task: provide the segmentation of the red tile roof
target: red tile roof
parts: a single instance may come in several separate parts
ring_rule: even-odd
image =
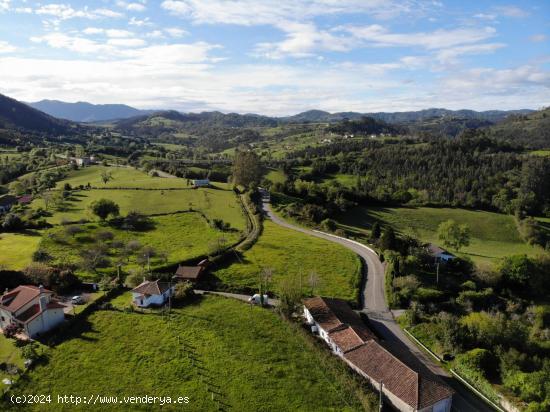
[[[347,325],[365,326],[358,314],[354,312],[346,301],[338,299],[319,297],[315,297],[304,300],[304,305],[308,310],[318,324],[328,333],[335,330],[344,328]]]
[[[150,296],[153,295],[160,295],[170,288],[169,283],[165,282],[161,282],[159,279],[154,281],[146,281],[142,283],[132,290],[131,292]]]
[[[453,391],[434,374],[417,366],[411,361],[408,365],[384,348],[378,341],[370,329],[364,325],[360,317],[344,300],[316,297],[304,300],[305,306],[318,324],[327,332],[332,340],[344,353],[344,358],[376,382],[383,382],[386,389],[415,409],[422,409],[452,395]]]
[[[190,280],[197,280],[200,276],[204,270],[204,266],[179,266],[174,277],[179,279]]]
[[[343,329],[339,329],[330,333],[329,332],[329,336],[334,343],[339,347],[341,351],[345,353],[358,347],[362,345],[369,340],[375,338],[371,331],[365,327],[353,326],[349,326]]]
[[[36,298],[40,295],[40,288],[35,286],[29,285],[21,285],[9,292],[0,297],[0,306],[7,310],[11,312],[15,312],[32,300]],[[52,290],[42,289],[43,293],[53,294]]]
[[[378,342],[374,340],[370,340],[363,345],[344,354],[344,358],[372,379],[378,383],[382,382],[385,388],[406,403],[416,409],[422,409],[452,395],[453,391],[436,376],[425,372],[419,373],[408,366],[388,351]]]

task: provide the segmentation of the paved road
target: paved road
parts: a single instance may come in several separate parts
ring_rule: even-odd
[[[436,364],[408,338],[395,321],[385,301],[384,286],[384,267],[377,254],[370,248],[358,242],[318,231],[311,230],[290,224],[273,213],[268,199],[264,197],[263,208],[268,217],[276,224],[283,227],[337,243],[351,250],[360,256],[366,264],[367,271],[362,294],[363,313],[366,313],[374,330],[385,342],[391,351],[404,357],[421,369],[425,368],[437,375],[451,386],[456,392],[453,398],[453,410],[458,412],[495,411],[473,394],[460,383],[454,379],[442,368]]]
[[[199,290],[195,289],[194,291],[195,293],[200,295],[207,294],[213,294],[231,298],[247,302],[249,302],[250,295],[230,293],[226,292],[211,291],[203,290]],[[269,298],[268,300],[269,306],[277,306],[279,302],[277,299]]]

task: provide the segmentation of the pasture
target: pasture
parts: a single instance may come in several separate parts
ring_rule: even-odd
[[[32,253],[36,250],[41,239],[40,233],[36,232],[27,234],[0,233],[0,267],[12,270],[21,270],[31,263],[32,259]]]
[[[50,255],[54,264],[73,264],[78,266],[81,261],[81,251],[94,246],[97,242],[98,233],[111,232],[113,239],[99,242],[107,247],[106,257],[112,262],[120,262],[124,271],[137,268],[146,262],[137,262],[138,250],[131,256],[124,256],[124,245],[131,241],[137,241],[141,247],[152,247],[156,253],[151,257],[150,262],[152,268],[178,263],[185,260],[207,254],[221,242],[228,245],[238,241],[239,233],[235,231],[222,232],[211,227],[205,219],[198,213],[189,212],[151,218],[151,230],[133,231],[118,229],[107,224],[93,223],[79,225],[82,232],[73,235],[66,233],[67,226],[57,226],[45,232],[39,247]],[[82,276],[92,278],[96,277],[96,273],[80,269],[77,273]],[[115,271],[115,264],[110,264],[106,270],[111,273]],[[97,272],[102,273],[103,269],[99,268]]]
[[[225,283],[232,286],[258,288],[259,274],[263,268],[273,269],[273,278],[271,284],[271,290],[277,293],[279,282],[286,277],[293,277],[301,280],[303,293],[309,294],[313,292],[307,281],[311,273],[316,273],[319,279],[318,286],[314,289],[313,294],[335,297],[355,301],[360,279],[360,261],[354,253],[339,245],[322,239],[314,238],[304,234],[278,226],[270,221],[265,221],[262,234],[254,247],[244,253],[243,261],[234,263],[230,267],[217,270],[214,274]]]
[[[476,262],[489,262],[508,255],[519,254],[537,255],[542,250],[527,244],[520,238],[513,216],[484,211],[478,211],[455,208],[406,207],[396,208],[375,208],[357,207],[338,217],[338,221],[342,228],[366,234],[374,222],[378,221],[382,224],[389,224],[399,233],[413,236],[425,242],[441,243],[438,238],[437,231],[439,224],[451,218],[459,223],[468,225],[471,231],[471,238],[470,245],[462,249],[460,255],[469,257]]]
[[[165,405],[162,410],[215,411],[219,410],[250,411],[266,410],[375,411],[376,398],[371,391],[362,388],[357,378],[352,376],[344,364],[316,342],[296,325],[287,323],[270,311],[220,297],[204,297],[198,302],[173,310],[169,318],[158,314],[125,313],[119,310],[104,310],[93,313],[84,321],[76,323],[68,333],[64,342],[48,350],[46,363],[29,372],[11,391],[16,394],[41,393],[51,394],[56,400],[58,394],[117,396],[152,396],[189,397],[189,405]],[[27,405],[29,410],[73,411],[78,410],[104,410],[102,406],[53,404],[46,408],[42,405]],[[109,405],[109,410],[151,410],[160,407],[149,405],[117,405]],[[130,302],[129,293],[115,299],[118,303]]]

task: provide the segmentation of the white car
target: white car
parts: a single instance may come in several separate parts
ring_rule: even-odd
[[[83,304],[84,302],[83,298],[79,295],[78,295],[71,297],[71,303],[74,304]]]
[[[254,294],[253,296],[249,298],[249,302],[253,304],[262,304],[260,294]],[[263,295],[263,305],[268,305],[268,295]]]

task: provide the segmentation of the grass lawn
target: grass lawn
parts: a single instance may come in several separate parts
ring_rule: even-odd
[[[152,257],[151,262],[152,269],[167,264],[173,264],[208,253],[209,249],[222,237],[230,245],[239,239],[239,232],[222,232],[214,229],[197,213],[182,213],[151,218],[155,228],[148,231],[127,231],[113,228],[105,224],[93,223],[81,225],[84,230],[82,233],[72,236],[65,234],[65,227],[57,226],[45,232],[39,247],[54,257],[53,263],[68,263],[77,264],[81,261],[80,252],[94,244],[94,234],[100,231],[108,231],[112,232],[116,241],[122,241],[125,245],[128,241],[137,240],[143,246],[152,246],[158,253],[163,252],[167,254],[167,263],[157,257]],[[133,255],[123,269],[124,271],[138,266]],[[112,260],[119,258],[120,251],[110,248],[109,255]],[[93,277],[93,273],[82,273],[86,277]],[[114,265],[110,265],[110,272],[114,271]]]
[[[438,227],[441,222],[452,219],[461,224],[467,224],[471,230],[472,234],[470,245],[462,250],[462,255],[470,257],[476,262],[489,262],[508,255],[517,254],[535,255],[541,253],[542,249],[528,245],[521,240],[512,216],[484,211],[477,211],[455,208],[429,208],[425,207],[397,208],[373,208],[357,207],[338,218],[339,223],[345,228],[365,230],[369,228],[375,220],[392,225],[398,232],[411,235],[421,239],[426,242],[440,243],[437,234]]]
[[[209,188],[177,190],[153,190],[149,191],[133,190],[92,190],[74,191],[63,211],[57,211],[47,220],[52,223],[60,223],[64,218],[73,222],[83,218],[90,219],[95,219],[89,211],[89,207],[92,202],[101,198],[111,199],[120,206],[120,214],[124,215],[133,210],[146,214],[170,213],[190,209],[201,211],[211,219],[218,218],[230,223],[232,227],[241,230],[245,229],[246,223],[241,208],[233,191]],[[44,202],[40,197],[32,202],[33,207],[45,207]]]
[[[49,351],[49,362],[31,371],[12,389],[15,394],[50,393],[56,400],[58,394],[118,396],[189,396],[189,405],[163,406],[163,410],[180,410],[203,411],[217,410],[250,411],[266,410],[281,411],[285,410],[346,411],[375,410],[376,397],[369,391],[365,393],[341,361],[316,344],[301,329],[282,320],[271,311],[246,305],[238,301],[217,297],[205,297],[199,302],[174,311],[169,321],[158,314],[143,314],[104,310],[91,314],[87,320],[75,325],[65,341]],[[98,406],[52,404],[49,408],[42,405],[28,405],[28,409],[44,411],[107,410]],[[160,406],[142,405],[110,405],[108,410],[158,410]]]
[[[270,169],[268,173],[266,174],[265,178],[272,182],[273,183],[280,183],[284,184],[287,178],[283,171],[279,169]]]
[[[350,300],[355,300],[360,276],[360,261],[354,253],[341,246],[325,240],[316,238],[291,230],[280,227],[269,221],[265,221],[263,232],[258,241],[252,248],[244,253],[244,261],[216,271],[215,275],[227,284],[242,287],[256,288],[258,284],[258,274],[262,268],[270,268],[274,269],[273,280],[273,288],[276,293],[278,281],[284,277],[291,276],[302,276],[304,292],[311,293],[307,280],[312,271],[316,272],[320,279],[320,284],[314,293],[326,296],[337,297]]]
[[[85,167],[71,172],[67,178],[57,183],[57,187],[60,188],[67,182],[73,186],[86,185],[89,183],[94,187],[108,187],[153,188],[187,188],[187,179],[172,179],[157,177],[152,177],[142,171],[129,167],[110,167],[96,165]],[[104,184],[101,178],[101,173],[106,170],[112,174],[113,179]]]
[[[27,266],[32,260],[32,253],[36,250],[41,239],[40,234],[24,234],[2,233],[0,235],[0,265],[13,270],[20,270]]]
[[[17,366],[20,370],[24,370],[24,361],[21,355],[21,349],[15,346],[15,340],[6,338],[3,334],[0,334],[0,363],[12,364]],[[0,385],[5,386],[1,381],[5,378],[13,379],[17,377],[9,375],[6,371],[0,370]]]

